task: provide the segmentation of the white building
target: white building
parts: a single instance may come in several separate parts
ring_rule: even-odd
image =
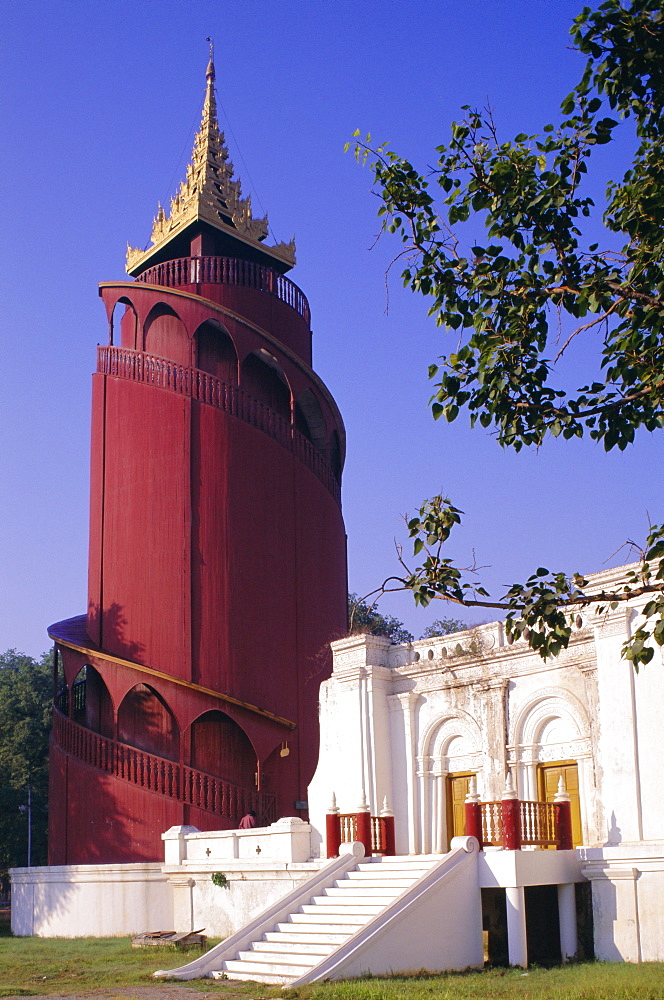
[[[313,828],[322,832],[333,791],[341,813],[354,813],[365,800],[374,816],[379,814],[386,798],[394,814],[397,854],[445,852],[452,836],[464,833],[464,802],[474,775],[481,800],[502,799],[509,770],[520,800],[552,800],[562,775],[572,801],[574,845],[582,862],[582,873],[591,882],[596,957],[607,960],[664,960],[664,793],[660,772],[664,679],[661,648],[637,676],[620,650],[640,615],[636,602],[599,615],[590,607],[578,616],[568,650],[545,662],[522,640],[510,645],[501,622],[449,636],[399,645],[372,635],[356,635],[334,643],[334,674],[321,688],[321,747],[319,765],[309,792]],[[592,588],[611,590],[624,578],[625,567],[591,576]]]

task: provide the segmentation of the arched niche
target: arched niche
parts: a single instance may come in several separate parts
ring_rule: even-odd
[[[190,728],[191,766],[206,773],[210,774],[247,789],[255,789],[256,755],[249,739],[240,726],[226,714],[218,710],[210,710],[193,721]]]
[[[145,323],[144,346],[146,353],[171,360],[182,365],[189,366],[191,359],[191,346],[184,324],[172,309],[163,303],[158,303],[150,312]]]
[[[72,717],[74,721],[88,729],[105,737],[112,738],[114,733],[113,702],[107,687],[100,673],[91,664],[86,664],[78,673],[71,690],[73,701]]]
[[[118,712],[118,741],[170,760],[179,760],[179,731],[174,715],[162,697],[153,688],[141,683],[134,686],[125,696],[120,705]]]
[[[129,350],[140,350],[142,345],[139,330],[138,316],[133,304],[128,298],[123,296],[115,303],[110,321],[110,332],[109,341],[111,345],[115,344]]]
[[[325,453],[327,440],[327,430],[325,420],[318,399],[310,388],[306,388],[298,397],[295,403],[294,419],[296,429],[306,437],[320,452]]]
[[[266,351],[261,349],[250,354],[242,361],[241,374],[241,387],[255,398],[260,400],[290,423],[290,402],[291,396],[289,384],[281,367],[275,358]]]
[[[332,471],[336,479],[340,482],[343,465],[341,446],[338,432],[334,430],[330,438],[329,455],[329,460]]]
[[[237,385],[238,375],[238,359],[234,344],[230,336],[222,326],[215,321],[207,321],[198,328],[195,334],[196,367],[216,377],[229,384]]]

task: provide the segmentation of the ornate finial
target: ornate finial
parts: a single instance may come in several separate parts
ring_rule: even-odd
[[[266,240],[268,233],[267,218],[253,217],[250,198],[242,198],[240,181],[234,179],[234,171],[224,139],[218,124],[215,92],[214,45],[209,36],[210,57],[206,72],[206,89],[201,124],[195,137],[191,160],[186,171],[186,177],[171,200],[168,214],[160,205],[154,221],[151,237],[153,247],[145,251],[128,248],[127,268],[131,274],[148,260],[156,247],[163,244],[192,222],[202,220],[223,231],[238,234],[244,242],[259,244]],[[295,264],[295,249],[293,241],[263,248],[268,257],[274,257],[287,267]]]
[[[514,785],[512,771],[508,769],[506,777],[505,789],[502,798],[505,799],[515,799],[518,797]]]
[[[209,60],[208,65],[206,71],[206,78],[211,77],[213,82],[215,79],[214,56],[214,43],[212,37],[207,37],[206,40],[209,44]]]

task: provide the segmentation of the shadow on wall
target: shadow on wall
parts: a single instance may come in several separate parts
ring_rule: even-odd
[[[90,605],[88,611],[88,633],[98,644],[101,648],[111,650],[117,655],[128,660],[140,661],[146,648],[141,643],[129,641],[126,637],[127,620],[123,613],[122,606],[114,602],[106,609],[101,611],[97,605]]]

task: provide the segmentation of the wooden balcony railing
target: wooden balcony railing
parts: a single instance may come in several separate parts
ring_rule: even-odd
[[[142,352],[113,346],[98,346],[97,372],[150,385],[192,398],[221,410],[247,423],[265,433],[294,454],[326,487],[340,504],[340,485],[325,457],[315,448],[311,442],[271,408],[242,389],[225,382],[206,372]]]
[[[75,681],[72,687],[73,701],[73,713],[84,711],[86,706],[86,680]],[[58,692],[56,699],[56,706],[63,715],[69,716],[69,702],[70,692],[69,688],[65,687]]]
[[[53,737],[56,745],[65,753],[88,765],[146,790],[213,813],[237,824],[242,816],[253,809],[257,814],[259,825],[266,825],[276,820],[275,795],[247,789],[183,764],[160,757],[92,732],[63,715],[56,706],[54,713]]]
[[[569,801],[546,802],[542,801],[524,801],[514,798],[507,798],[497,801],[466,801],[466,834],[477,837],[481,849],[486,846],[520,849],[523,845],[568,850],[572,848],[571,837],[571,815]]]
[[[337,857],[341,843],[363,842],[366,856],[376,855],[393,856],[395,852],[394,829],[394,818],[392,814],[384,812],[379,816],[372,816],[367,810],[356,813],[342,814],[337,811],[328,812],[326,824],[327,844],[327,857]]]
[[[264,293],[274,296],[291,307],[309,324],[310,320],[310,310],[306,297],[292,281],[273,270],[255,263],[234,258],[211,256],[181,258],[164,262],[148,269],[136,278],[137,282],[172,287],[201,284],[220,284],[252,288]]]

